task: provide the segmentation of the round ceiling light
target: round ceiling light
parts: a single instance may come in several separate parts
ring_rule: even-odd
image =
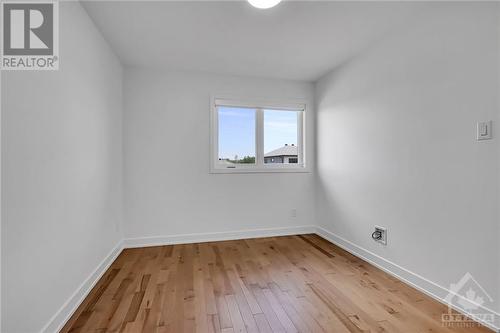
[[[248,0],[249,3],[253,6],[260,9],[266,9],[271,8],[277,5],[282,1],[280,0]]]

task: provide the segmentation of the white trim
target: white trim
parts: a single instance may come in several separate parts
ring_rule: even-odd
[[[249,229],[245,230],[207,233],[199,233],[164,236],[130,238],[120,241],[115,247],[98,266],[94,272],[90,275],[43,328],[40,333],[58,332],[70,318],[85,298],[121,252],[124,248],[131,248],[178,244],[184,244],[215,241],[233,240],[253,238],[282,236],[313,233],[336,245],[413,287],[443,304],[448,305],[444,298],[452,291],[433,282],[347,240],[319,226],[307,225],[301,226],[273,228]],[[500,327],[483,322],[482,324],[496,332],[500,332]],[[490,309],[482,307],[485,313],[491,313],[500,319],[500,314]],[[454,307],[458,312],[468,315],[467,311],[461,308]]]
[[[305,116],[308,102],[304,99],[280,100],[251,99],[221,98],[217,95],[211,95],[210,100],[210,127],[209,131],[210,135],[209,142],[210,161],[209,172],[213,174],[252,173],[311,173],[310,163],[307,163],[307,156],[306,141],[312,138],[305,139],[307,134]],[[256,163],[225,166],[219,163],[218,148],[219,144],[218,139],[218,106],[224,106],[245,107],[255,109],[255,155]],[[264,164],[264,137],[263,110],[265,109],[295,111],[301,112],[301,118],[300,116],[297,123],[298,129],[298,158],[299,160],[297,164],[269,165]]]
[[[214,98],[214,103],[215,107],[219,106],[236,107],[242,108],[263,109],[281,110],[292,111],[305,111],[305,103],[296,103],[287,101],[281,102],[265,100],[231,99]]]
[[[304,168],[308,167],[305,163],[307,159],[305,155],[306,149],[305,150],[306,142],[306,135],[305,137],[306,129],[306,122],[305,105],[304,107],[304,112],[298,113],[297,114],[297,118],[298,130],[297,134],[298,134],[297,138],[298,154],[298,164]]]
[[[210,112],[209,117],[210,126],[209,129],[209,146],[208,148],[210,153],[209,160],[209,168],[211,174],[216,170],[215,167],[218,159],[217,154],[218,156],[218,135],[213,134],[218,132],[218,113],[216,107],[215,101],[215,97],[212,95],[210,99],[210,104],[209,108]]]
[[[236,173],[234,174],[243,173],[310,173],[311,171],[309,168],[300,166],[292,166],[288,165],[281,167],[276,166],[268,167],[265,165],[261,167],[249,167],[227,168],[212,168],[210,171],[211,174],[229,174]]]
[[[254,238],[283,236],[312,233],[316,232],[316,227],[312,225],[308,225],[306,226],[302,226],[275,228],[249,229],[245,230],[221,232],[184,234],[164,236],[129,238],[124,240],[124,248],[131,248],[166,245],[179,244],[184,244],[215,241],[234,240]]]
[[[445,300],[446,296],[452,291],[403,267],[392,262],[341,237],[317,225],[316,230],[317,235],[338,246],[350,253],[358,257],[379,268],[389,274],[406,283],[436,300],[445,305],[449,305]],[[500,323],[493,324],[486,322],[480,323],[496,332],[500,332]],[[471,315],[464,309],[454,305],[452,306],[456,311],[469,316],[476,320],[481,321]],[[498,321],[500,314],[491,309],[481,307],[484,312],[493,314]]]
[[[255,167],[259,169],[265,167],[264,158],[265,154],[264,149],[264,113],[262,108],[256,108],[256,126],[255,130],[256,134],[256,156],[255,163],[256,161]]]
[[[41,330],[40,333],[51,333],[60,331],[89,294],[92,289],[101,278],[122,251],[123,249],[123,240],[120,240],[117,244],[102,261],[93,272],[77,289]]]

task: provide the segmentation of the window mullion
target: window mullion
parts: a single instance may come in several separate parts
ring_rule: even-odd
[[[256,109],[256,164],[259,168],[260,167],[264,165],[264,135],[263,122],[264,124],[263,115],[263,111],[261,108],[257,108],[259,109]]]

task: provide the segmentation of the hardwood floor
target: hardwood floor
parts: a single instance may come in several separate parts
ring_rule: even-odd
[[[128,249],[124,250],[89,295],[61,332],[223,332],[400,332],[409,333],[432,332],[492,332],[483,327],[465,328],[441,327],[441,314],[447,311],[446,307],[389,275],[315,235],[292,236]]]

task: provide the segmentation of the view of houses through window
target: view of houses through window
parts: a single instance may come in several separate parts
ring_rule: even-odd
[[[220,164],[232,165],[241,164],[256,164],[256,109],[231,107],[218,107],[218,159]],[[301,115],[301,111],[267,110],[262,110],[263,115],[264,163],[269,164],[275,163],[280,164],[297,164],[299,160],[299,155],[297,143],[298,139],[298,130],[299,118]]]
[[[283,164],[298,163],[298,155],[297,146],[294,144],[285,144],[284,146],[274,150],[265,154],[264,159],[264,163],[268,164],[269,163],[281,163]]]
[[[298,118],[300,114],[298,111],[286,111],[264,110],[264,163],[279,163],[283,164],[298,163],[298,149],[297,145],[298,133]]]

